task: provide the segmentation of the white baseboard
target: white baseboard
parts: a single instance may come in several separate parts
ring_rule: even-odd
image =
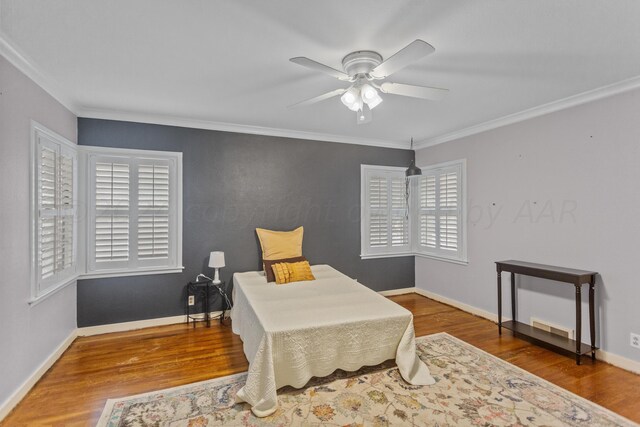
[[[444,296],[425,290],[418,288],[414,288],[416,293],[418,294],[445,304],[450,305],[461,310],[469,313],[489,320],[497,324],[497,314],[478,308]],[[503,316],[503,321],[507,321],[512,319]]]
[[[77,336],[90,336],[109,333],[129,331],[134,330],[151,327],[168,325],[186,322],[186,315],[181,315],[177,316],[158,318],[110,324],[77,328]],[[216,317],[222,314],[221,310],[210,313],[211,318]],[[225,318],[230,313],[227,310]]]
[[[491,321],[497,324],[497,314],[457,301],[429,291],[418,288],[414,288],[414,292],[418,294],[426,297],[452,306],[466,312],[482,317]],[[633,360],[602,350],[597,350],[596,357],[599,360],[636,374],[640,374],[640,362]],[[507,321],[512,319],[503,316],[503,321]]]
[[[632,372],[636,374],[640,374],[640,362],[635,361],[600,349],[596,351],[596,356],[597,360],[603,361],[610,364],[625,370]]]
[[[73,330],[70,334],[47,358],[18,388],[7,400],[0,405],[0,421],[2,421],[16,406],[39,380],[54,364],[77,337],[77,330]]]
[[[416,288],[414,287],[408,287],[410,288],[391,289],[393,290],[378,291],[378,293],[384,296],[392,296],[408,294],[412,293],[416,293]]]

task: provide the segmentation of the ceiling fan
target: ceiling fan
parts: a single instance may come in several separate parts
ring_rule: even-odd
[[[384,61],[381,55],[376,52],[367,50],[351,52],[342,59],[343,72],[305,57],[293,57],[289,61],[316,71],[322,72],[343,81],[352,83],[349,87],[334,90],[289,106],[289,108],[304,107],[340,95],[342,103],[351,110],[357,112],[357,123],[362,124],[370,122],[372,117],[371,110],[380,104],[383,100],[378,91],[387,94],[406,96],[430,100],[440,100],[446,95],[448,89],[393,83],[388,81],[380,82],[396,72],[416,61],[434,52],[435,48],[425,41],[417,39]]]

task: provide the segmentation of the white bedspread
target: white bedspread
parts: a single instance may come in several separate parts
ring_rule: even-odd
[[[241,336],[245,354],[250,363],[246,384],[238,393],[238,400],[249,402],[256,417],[268,416],[278,408],[276,389],[287,385],[301,389],[312,377],[326,377],[337,369],[353,371],[365,366],[376,365],[390,359],[395,359],[402,377],[411,384],[426,385],[435,383],[425,364],[417,357],[412,313],[327,265],[316,265],[311,268],[317,280],[280,285],[267,282],[263,272],[235,273],[234,280],[233,332]]]

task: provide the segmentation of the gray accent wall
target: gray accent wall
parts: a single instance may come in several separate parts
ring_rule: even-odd
[[[0,419],[15,401],[10,398],[76,329],[76,284],[73,283],[33,305],[29,305],[30,293],[30,169],[31,119],[36,121],[73,142],[76,141],[76,116],[7,61],[4,57],[0,56],[0,204],[0,272],[0,349]]]
[[[640,201],[638,186],[640,182],[640,120],[640,90],[629,92],[417,151],[416,158],[418,167],[463,158],[467,158],[468,204],[468,265],[464,266],[423,258],[416,259],[416,285],[423,289],[495,314],[497,309],[495,260],[515,259],[600,272],[596,286],[598,342],[605,351],[640,362],[640,350],[630,346],[630,333],[640,334],[640,288],[637,277]],[[528,324],[532,317],[571,329],[575,329],[574,286],[522,276],[518,281],[518,319]],[[503,276],[504,315],[511,317],[509,276]],[[583,341],[588,343],[587,287],[583,286]]]
[[[360,164],[404,166],[413,158],[413,151],[346,144],[242,134],[147,124],[80,118],[78,122],[78,140],[81,145],[173,151],[183,152],[183,257],[184,273],[83,280],[78,285],[78,327],[180,315],[184,313],[183,286],[201,272],[210,276],[214,273],[207,267],[209,251],[224,250],[227,266],[221,270],[221,277],[229,283],[234,272],[257,270],[260,266],[260,248],[255,232],[256,227],[278,230],[290,230],[301,225],[305,227],[303,253],[312,264],[329,264],[376,291],[414,286],[414,257],[360,260]]]

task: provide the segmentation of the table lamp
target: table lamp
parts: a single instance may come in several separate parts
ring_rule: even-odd
[[[214,278],[212,282],[214,284],[220,284],[221,282],[219,275],[219,268],[225,267],[225,263],[224,252],[220,251],[214,251],[210,253],[209,263],[209,267],[214,268],[215,270]]]

